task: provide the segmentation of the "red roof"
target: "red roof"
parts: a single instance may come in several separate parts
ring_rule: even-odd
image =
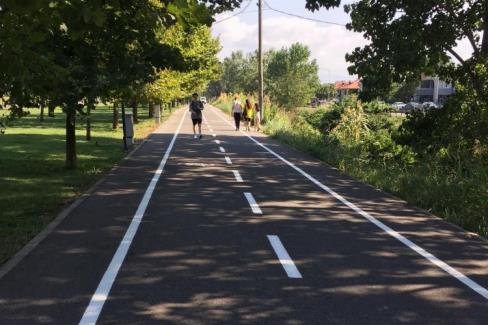
[[[335,82],[335,89],[338,90],[347,90],[345,89],[354,90],[359,90],[360,88],[360,81],[358,78],[357,80],[349,81],[339,81]]]

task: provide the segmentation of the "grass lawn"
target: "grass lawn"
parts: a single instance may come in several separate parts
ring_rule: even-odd
[[[65,115],[58,109],[54,118],[45,117],[43,123],[38,120],[39,109],[30,109],[30,115],[12,123],[0,137],[0,264],[3,263],[38,233],[70,202],[87,189],[126,155],[123,149],[121,128],[112,131],[112,110],[105,106],[99,106],[92,113],[92,142],[85,141],[85,125],[83,117],[77,117],[77,136],[78,170],[71,171],[64,168],[65,141]],[[147,118],[147,110],[139,108],[140,123],[135,126],[136,141],[145,138],[156,126],[152,119]],[[168,116],[168,112],[162,115],[164,119]]]

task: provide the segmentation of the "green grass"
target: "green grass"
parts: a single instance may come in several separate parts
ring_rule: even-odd
[[[39,109],[30,109],[31,114],[12,123],[0,137],[0,265],[4,262],[46,226],[62,208],[87,189],[126,155],[122,145],[122,129],[115,130],[111,129],[112,113],[108,107],[100,106],[92,114],[92,142],[85,141],[85,126],[83,117],[77,118],[77,138],[78,168],[74,170],[64,169],[65,139],[65,115],[58,110],[54,118],[45,117],[45,121],[40,122],[38,118]],[[142,139],[156,127],[153,120],[146,117],[147,111],[139,108],[140,123],[136,125],[135,131],[136,139]]]

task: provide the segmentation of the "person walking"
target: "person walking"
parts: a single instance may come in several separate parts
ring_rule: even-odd
[[[242,105],[238,98],[239,97],[235,97],[232,108],[232,113],[234,118],[236,129],[237,132],[240,128],[240,123],[242,116]]]
[[[255,128],[255,132],[260,131],[261,118],[260,115],[260,108],[258,103],[255,103],[254,107],[255,119],[254,117]]]
[[[246,99],[245,104],[244,111],[243,113],[246,124],[246,130],[249,131],[250,131],[251,121],[253,118],[253,107],[249,99]]]
[[[197,93],[192,94],[192,99],[189,106],[189,110],[191,113],[191,117],[193,125],[194,138],[202,138],[201,123],[202,125],[202,111],[204,107],[203,103],[200,101]],[[198,124],[198,136],[196,132],[196,127]]]

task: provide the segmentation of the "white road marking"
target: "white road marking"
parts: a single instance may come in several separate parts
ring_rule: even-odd
[[[230,165],[232,164],[232,162],[230,158],[231,157],[225,156],[226,163]]]
[[[216,144],[220,145],[220,140],[214,140]]]
[[[267,235],[267,237],[276,254],[278,258],[289,278],[302,278],[302,276],[295,264],[284,247],[281,241],[278,236],[274,235]]]
[[[232,170],[233,173],[235,177],[236,181],[242,183],[243,181],[243,180],[239,172],[240,171],[234,170]]]
[[[226,152],[224,148],[221,146],[219,148],[220,152],[225,153]]]
[[[215,133],[211,135],[214,137],[218,137],[217,136]]]
[[[261,147],[279,159],[316,185],[323,190],[331,195],[339,201],[394,238],[406,246],[425,258],[433,264],[453,277],[483,297],[488,300],[488,290],[474,281],[464,274],[427,251],[374,217],[361,209],[337,193],[327,186],[323,184],[312,176],[286,159],[252,137],[245,132],[241,131],[240,132]],[[220,114],[217,110],[217,115],[226,123],[231,126],[233,125]]]
[[[257,203],[254,198],[252,194],[248,192],[245,192],[244,194],[254,214],[262,214],[262,211]]]
[[[91,325],[96,323],[104,304],[107,299],[112,286],[123,263],[128,251],[140,225],[149,202],[162,173],[167,162],[186,115],[185,111],[178,127],[161,161],[159,166],[149,184],[133,218],[111,261],[100,282],[78,325]]]

